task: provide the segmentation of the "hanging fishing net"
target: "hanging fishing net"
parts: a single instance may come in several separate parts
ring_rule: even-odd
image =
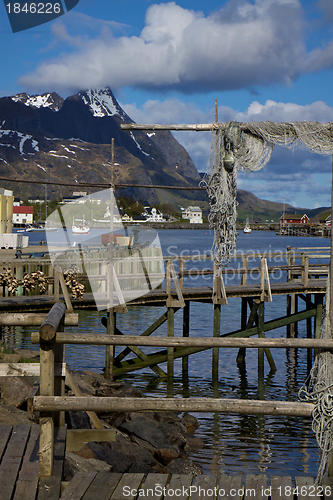
[[[226,124],[220,123],[215,124],[212,136],[210,157],[207,172],[201,184],[206,187],[210,205],[209,221],[214,231],[215,237],[212,251],[215,262],[220,266],[228,265],[236,249],[237,185],[237,174],[238,170],[257,171],[264,167],[268,162],[276,144],[291,149],[301,144],[314,153],[328,155],[333,153],[333,123],[322,124],[311,122],[285,123],[261,122],[243,124],[230,122]],[[333,353],[327,350],[317,355],[313,367],[305,384],[299,392],[299,400],[314,404],[312,427],[320,449],[320,461],[315,485],[320,485],[333,457]],[[330,293],[328,280],[325,305],[325,311],[321,334],[322,339],[333,338],[330,317]]]
[[[320,450],[320,458],[318,472],[315,484],[321,485],[323,477],[327,470],[333,457],[333,354],[327,350],[319,353],[316,357],[312,368],[308,378],[300,390],[298,396],[300,401],[311,403],[315,405],[312,417],[312,428],[315,434]],[[321,330],[321,339],[332,339],[332,327],[330,319],[330,287],[328,278],[326,292],[324,317]]]
[[[218,265],[223,266],[228,265],[236,249],[237,189],[237,174],[238,170],[257,171],[264,167],[269,161],[275,145],[293,148],[302,144],[315,153],[322,154],[333,154],[333,123],[322,124],[313,122],[281,123],[266,122],[252,122],[245,124],[234,122],[215,124],[212,135],[210,156],[207,171],[201,185],[206,187],[210,205],[210,210],[208,218],[215,235],[212,252]]]

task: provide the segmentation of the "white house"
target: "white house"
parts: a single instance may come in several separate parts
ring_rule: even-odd
[[[24,206],[20,205],[22,206],[13,206],[13,224],[32,224],[33,222],[33,207],[31,206]]]
[[[203,223],[202,215],[202,211],[200,207],[196,206],[188,206],[182,213],[182,218],[190,220],[190,223]]]

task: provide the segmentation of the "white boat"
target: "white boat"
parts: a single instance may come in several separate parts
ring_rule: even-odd
[[[74,234],[87,234],[90,232],[90,228],[88,224],[85,222],[84,218],[80,219],[73,219],[72,232]],[[79,224],[76,224],[75,221],[79,221]]]
[[[42,226],[31,224],[26,224],[25,228],[23,229],[19,229],[16,231],[21,233],[30,232],[42,232],[57,231],[57,228],[48,228],[44,226]]]
[[[252,233],[250,232],[252,231],[249,224],[249,219],[246,219],[246,222],[243,232],[246,234]]]
[[[144,206],[145,210],[142,214],[147,219],[143,222],[166,222],[166,220],[164,218],[162,213],[155,208],[153,208],[152,207],[151,212],[149,215],[148,209],[151,207],[145,207]]]

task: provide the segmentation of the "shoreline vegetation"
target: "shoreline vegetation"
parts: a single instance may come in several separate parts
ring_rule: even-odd
[[[203,473],[201,467],[189,458],[190,454],[206,445],[195,433],[201,423],[192,415],[187,413],[165,412],[151,412],[147,413],[131,412],[114,413],[110,412],[96,415],[103,429],[115,430],[117,440],[113,441],[82,443],[78,450],[65,452],[64,480],[69,481],[77,471],[87,471],[153,473],[188,474],[198,475]],[[18,376],[0,376],[0,425],[39,424],[39,412],[28,413],[28,398],[38,381],[38,377]],[[145,397],[142,393],[124,379],[112,381],[105,379],[103,374],[90,371],[75,371],[69,370],[71,377],[79,387],[84,396],[115,397]],[[0,363],[39,362],[39,351],[12,348],[0,340]],[[67,429],[91,429],[95,427],[86,412],[66,412]],[[66,383],[66,395],[73,395],[70,385]]]

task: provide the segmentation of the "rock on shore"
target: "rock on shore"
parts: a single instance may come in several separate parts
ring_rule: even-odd
[[[204,442],[193,434],[200,425],[195,417],[187,413],[179,414],[172,412],[150,412],[143,413],[127,412],[97,414],[103,427],[116,430],[116,442],[89,442],[74,452],[66,452],[64,475],[64,481],[70,480],[77,471],[88,471],[139,472],[146,473],[153,472],[191,474],[197,475],[202,473],[201,468],[189,459],[188,454],[204,446]],[[40,416],[36,413],[27,415],[27,399],[36,381],[36,377],[0,377],[0,424],[38,423]],[[118,397],[143,397],[142,393],[124,381],[107,381],[102,374],[89,371],[72,371],[72,376],[84,395]],[[86,412],[67,412],[66,417],[67,429],[87,429],[94,428]],[[11,355],[28,358],[38,356],[37,351],[24,351],[24,356],[20,351]],[[0,362],[18,362],[16,358],[11,361],[7,356],[1,360],[1,345],[0,347]],[[73,394],[70,388],[66,385],[67,396]]]
[[[97,415],[105,428],[116,428],[116,441],[100,443],[89,442],[73,454],[66,454],[65,471],[65,480],[69,480],[77,470],[100,470],[100,462],[107,464],[113,472],[139,472],[146,473],[153,472],[189,474],[197,475],[202,473],[201,468],[188,458],[188,453],[204,446],[204,442],[193,434],[199,426],[199,422],[194,416],[187,414],[177,414],[173,412],[120,412],[114,413],[110,412]],[[143,397],[142,393],[124,381],[107,381],[102,375],[89,371],[85,372],[77,371],[71,373],[76,383],[85,395],[116,397]],[[85,412],[68,412],[68,428],[91,428],[91,422]],[[73,455],[80,457],[75,463]]]

